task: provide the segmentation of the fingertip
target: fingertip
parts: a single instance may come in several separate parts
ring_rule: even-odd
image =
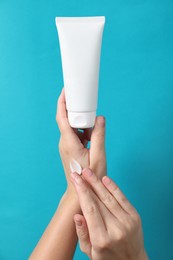
[[[98,126],[105,127],[105,124],[106,120],[104,116],[97,116],[96,121],[96,123]]]
[[[103,176],[102,181],[105,185],[109,185],[111,181],[111,179],[107,176]]]
[[[93,175],[93,171],[89,168],[84,168],[82,172],[84,175],[84,176],[91,177],[89,176]]]
[[[82,216],[81,214],[75,214],[74,216],[74,220],[81,220]]]
[[[76,226],[80,226],[80,228],[83,224],[84,223],[80,220],[74,220],[76,225]]]
[[[79,214],[75,214],[74,217],[74,221],[77,226],[82,226],[83,224],[83,216]]]
[[[105,117],[103,116],[97,116],[96,119],[94,127],[92,133],[93,134],[97,133],[103,135],[105,135]],[[91,139],[92,137],[92,136],[91,134]]]

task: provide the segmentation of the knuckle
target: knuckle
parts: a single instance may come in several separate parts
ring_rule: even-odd
[[[126,230],[121,230],[123,229],[119,230],[119,232],[117,232],[117,240],[118,242],[122,242],[122,241],[126,240],[127,235],[125,231]]]
[[[57,125],[59,120],[58,114],[57,112],[56,117],[56,119]]]
[[[137,212],[133,215],[134,223],[135,221],[135,226],[137,227],[141,226],[141,220],[140,216]]]
[[[106,204],[113,204],[114,206],[115,201],[114,197],[109,193],[107,194],[104,196],[103,196],[101,200]]]
[[[59,127],[60,125],[60,117],[58,112],[56,115],[56,121],[58,125]]]
[[[127,200],[125,196],[121,194],[120,199],[123,204],[124,204],[128,201]]]
[[[125,222],[124,225],[126,229],[126,230],[128,233],[132,233],[134,229],[134,225],[135,227],[133,219],[130,217],[128,217]]]
[[[141,220],[139,215],[134,216],[136,217],[132,216],[130,218],[126,223],[126,232],[128,236],[128,233],[130,237],[132,233],[133,234],[139,231],[140,230],[142,225],[141,224]]]
[[[94,184],[98,185],[99,184],[99,180],[97,176],[94,174],[93,176],[92,174],[91,182]]]
[[[86,205],[85,212],[87,215],[94,215],[96,212],[96,205],[92,204],[87,206]]]
[[[80,229],[78,231],[78,235],[81,240],[83,240],[83,241],[88,239],[88,232],[87,234],[86,230]]]
[[[114,183],[111,188],[112,188],[112,191],[117,194],[118,192],[119,194],[119,190],[120,191],[118,186]]]
[[[86,194],[88,193],[87,187],[86,187],[85,183],[81,183],[79,187],[78,185],[78,188],[77,188],[79,192],[85,194],[87,196]],[[86,213],[87,215],[87,212]]]
[[[94,249],[98,251],[102,251],[110,248],[111,246],[111,240],[110,239],[105,237],[103,238],[101,237],[100,239],[96,241],[93,245]]]

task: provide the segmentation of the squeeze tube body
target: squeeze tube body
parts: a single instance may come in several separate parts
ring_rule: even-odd
[[[89,128],[94,126],[98,99],[98,85],[99,79],[100,57],[103,31],[105,22],[105,16],[98,16],[96,17],[57,17],[55,18],[58,33],[60,45],[63,75],[67,110],[68,110],[68,119],[71,127],[78,128]]]

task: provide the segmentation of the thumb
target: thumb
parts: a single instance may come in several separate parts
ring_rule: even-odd
[[[89,235],[87,224],[85,219],[83,215],[77,214],[74,217],[75,224],[77,236],[78,236],[80,247],[81,251],[88,255],[89,259],[91,256],[91,247]]]
[[[98,116],[96,119],[96,120],[92,133],[91,137],[90,150],[90,166],[91,168],[96,164],[98,160],[105,158],[105,118],[102,116]]]
[[[105,134],[105,118],[102,116],[98,116],[96,119],[96,121],[92,132],[91,139],[91,145],[90,145],[92,152],[97,154],[97,153],[101,151],[99,150],[104,150]]]

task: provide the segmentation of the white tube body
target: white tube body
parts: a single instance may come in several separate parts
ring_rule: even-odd
[[[57,27],[60,45],[63,74],[65,92],[67,111],[68,109],[68,117],[70,125],[75,128],[86,128],[93,127],[95,121],[98,98],[99,66],[100,68],[100,57],[103,31],[105,22],[105,16],[101,16],[99,17],[56,17],[56,25]]]

